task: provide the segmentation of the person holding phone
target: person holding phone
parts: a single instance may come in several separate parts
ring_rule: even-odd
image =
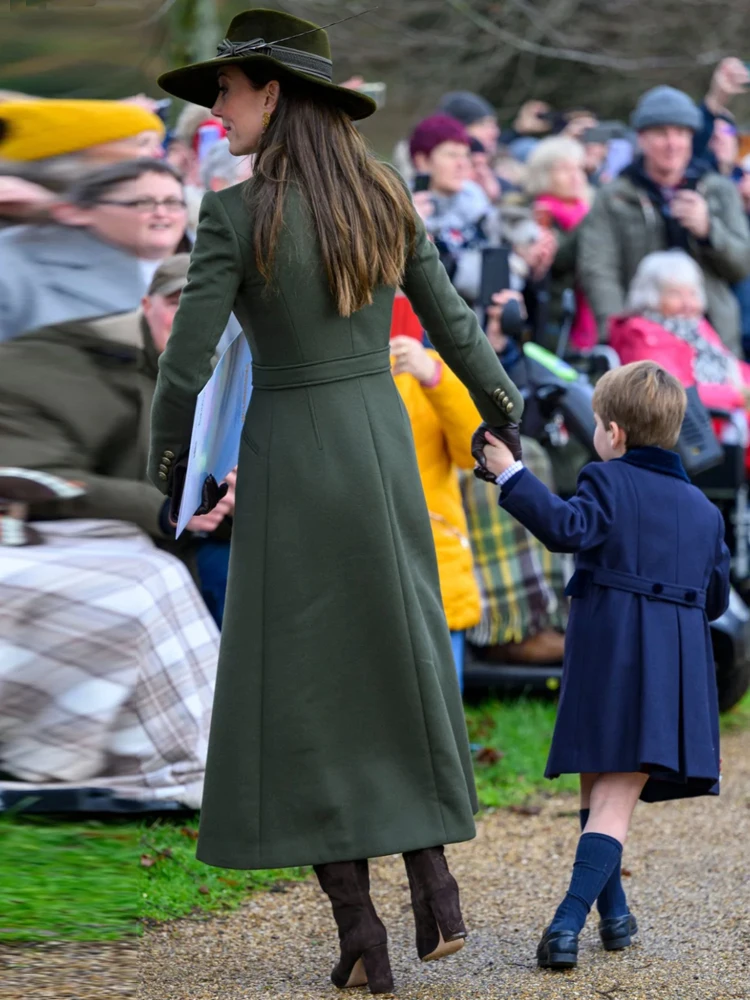
[[[423,219],[428,232],[434,239],[449,272],[454,269],[449,258],[454,252],[484,239],[482,224],[492,209],[492,204],[480,186],[472,180],[471,141],[466,129],[457,119],[441,114],[425,119],[416,126],[410,138],[410,154],[416,173],[414,184],[415,204]]]
[[[701,111],[687,94],[670,87],[661,86],[644,93],[632,117],[632,127],[637,131],[640,155],[613,183],[599,190],[580,234],[578,270],[583,290],[595,313],[600,339],[607,340],[609,318],[624,312],[628,287],[644,255],[659,250],[680,249],[690,254],[702,269],[706,284],[708,318],[726,346],[739,355],[741,350],[739,306],[730,286],[750,274],[750,228],[734,183],[693,160],[694,137],[704,125]]]
[[[590,306],[577,283],[575,274],[579,229],[590,209],[591,196],[585,171],[585,150],[580,142],[567,136],[556,136],[543,139],[532,153],[528,161],[527,194],[533,199],[534,217],[539,224],[554,233],[557,241],[555,254],[551,269],[550,304],[547,333],[554,348],[561,327],[563,290],[573,287],[576,295],[576,314],[570,336],[571,347],[578,350],[590,349],[598,341],[596,321]]]

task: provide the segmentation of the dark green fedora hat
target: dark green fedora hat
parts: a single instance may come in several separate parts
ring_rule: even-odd
[[[373,100],[358,92],[334,84],[329,40],[326,31],[317,25],[282,12],[262,9],[251,9],[241,13],[232,20],[225,39],[219,44],[216,58],[170,71],[160,76],[157,83],[169,94],[199,106],[212,107],[218,97],[218,74],[222,67],[230,64],[267,69],[278,76],[279,81],[292,80],[309,86],[310,94],[317,93],[321,99],[335,104],[356,120],[364,119],[375,112],[377,105]]]

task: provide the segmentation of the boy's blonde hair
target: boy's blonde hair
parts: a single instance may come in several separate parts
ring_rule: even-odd
[[[655,446],[667,449],[673,448],[679,436],[688,400],[683,386],[676,378],[655,362],[646,360],[629,364],[609,371],[597,383],[593,397],[593,408],[607,430],[613,421],[626,432],[628,448]]]

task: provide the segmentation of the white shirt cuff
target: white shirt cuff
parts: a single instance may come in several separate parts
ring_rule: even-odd
[[[495,481],[498,486],[502,487],[519,472],[524,468],[523,461],[517,461],[498,476]]]

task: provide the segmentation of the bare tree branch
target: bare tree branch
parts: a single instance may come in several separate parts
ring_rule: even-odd
[[[686,60],[680,57],[670,58],[630,58],[619,56],[593,53],[565,48],[543,45],[514,35],[475,10],[464,0],[445,0],[448,4],[482,30],[489,33],[520,51],[562,60],[626,72],[633,72],[646,69],[657,69],[678,68],[686,66]],[[723,54],[715,49],[701,54],[691,60],[691,64],[710,65],[717,62]]]

